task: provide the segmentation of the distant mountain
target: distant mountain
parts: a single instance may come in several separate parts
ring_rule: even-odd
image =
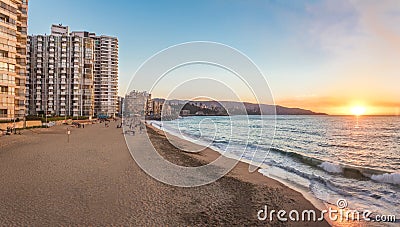
[[[325,113],[317,113],[310,110],[303,109],[299,108],[291,108],[278,105],[258,104],[253,103],[229,101],[199,101],[177,100],[167,100],[166,103],[174,109],[185,110],[187,115],[247,115],[275,115],[273,114],[282,115],[328,115]],[[160,102],[164,102],[164,99],[152,99]]]
[[[298,108],[293,108],[285,107],[277,105],[276,108],[277,115],[328,115],[325,113],[317,113],[309,110]]]

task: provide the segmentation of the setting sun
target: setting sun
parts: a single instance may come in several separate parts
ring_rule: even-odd
[[[351,113],[354,115],[359,116],[364,114],[366,110],[366,108],[361,106],[356,106],[351,108]]]

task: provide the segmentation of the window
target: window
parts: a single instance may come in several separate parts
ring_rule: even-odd
[[[7,115],[7,109],[0,109],[0,117],[6,117]]]
[[[4,62],[0,62],[0,70],[8,71],[13,72],[15,71],[15,65],[6,63]]]
[[[8,57],[8,52],[6,51],[0,50],[0,56],[1,58]]]
[[[0,86],[0,92],[3,93],[8,93],[8,87],[6,86]]]
[[[0,62],[0,70],[8,71],[8,64],[4,62]]]
[[[15,72],[15,65],[9,64],[8,65],[8,70],[11,72]]]

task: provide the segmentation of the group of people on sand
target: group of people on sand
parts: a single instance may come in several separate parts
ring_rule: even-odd
[[[137,134],[136,133],[137,128],[139,128],[139,133],[142,134],[144,129],[145,129],[145,124],[138,118],[134,118],[126,120],[125,119],[124,125],[128,127],[127,128],[124,132],[125,133],[133,135]],[[121,127],[122,125],[124,123],[121,123]]]
[[[4,133],[0,130],[0,137],[2,134],[6,135],[17,134],[17,128],[15,127],[11,127],[9,125]],[[18,131],[18,134],[21,134],[21,131]]]

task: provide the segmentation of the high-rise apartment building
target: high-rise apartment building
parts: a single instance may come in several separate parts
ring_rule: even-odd
[[[118,100],[118,39],[115,37],[105,36],[103,35],[99,36],[95,36],[92,32],[88,35],[93,38],[95,42],[95,79],[94,84],[95,92],[95,113],[100,114],[111,116],[115,116],[118,112],[117,102]]]
[[[118,42],[117,38],[106,36],[97,36],[93,33],[82,31],[69,32],[68,26],[58,25],[52,25],[51,30],[51,35],[41,35],[29,36],[28,43],[28,83],[29,92],[27,93],[29,114],[46,114],[64,116],[85,116],[102,115],[113,116],[117,114],[118,70]]]
[[[27,18],[28,0],[0,0],[0,119],[8,119],[23,118],[25,115],[25,90],[26,68],[26,51],[27,29]]]
[[[94,116],[94,89],[93,85],[94,55],[94,41],[90,38],[88,38],[74,34],[70,35],[68,27],[60,25],[53,25],[51,35],[37,35],[28,37],[27,78],[27,107],[29,115],[43,114],[61,116]]]

